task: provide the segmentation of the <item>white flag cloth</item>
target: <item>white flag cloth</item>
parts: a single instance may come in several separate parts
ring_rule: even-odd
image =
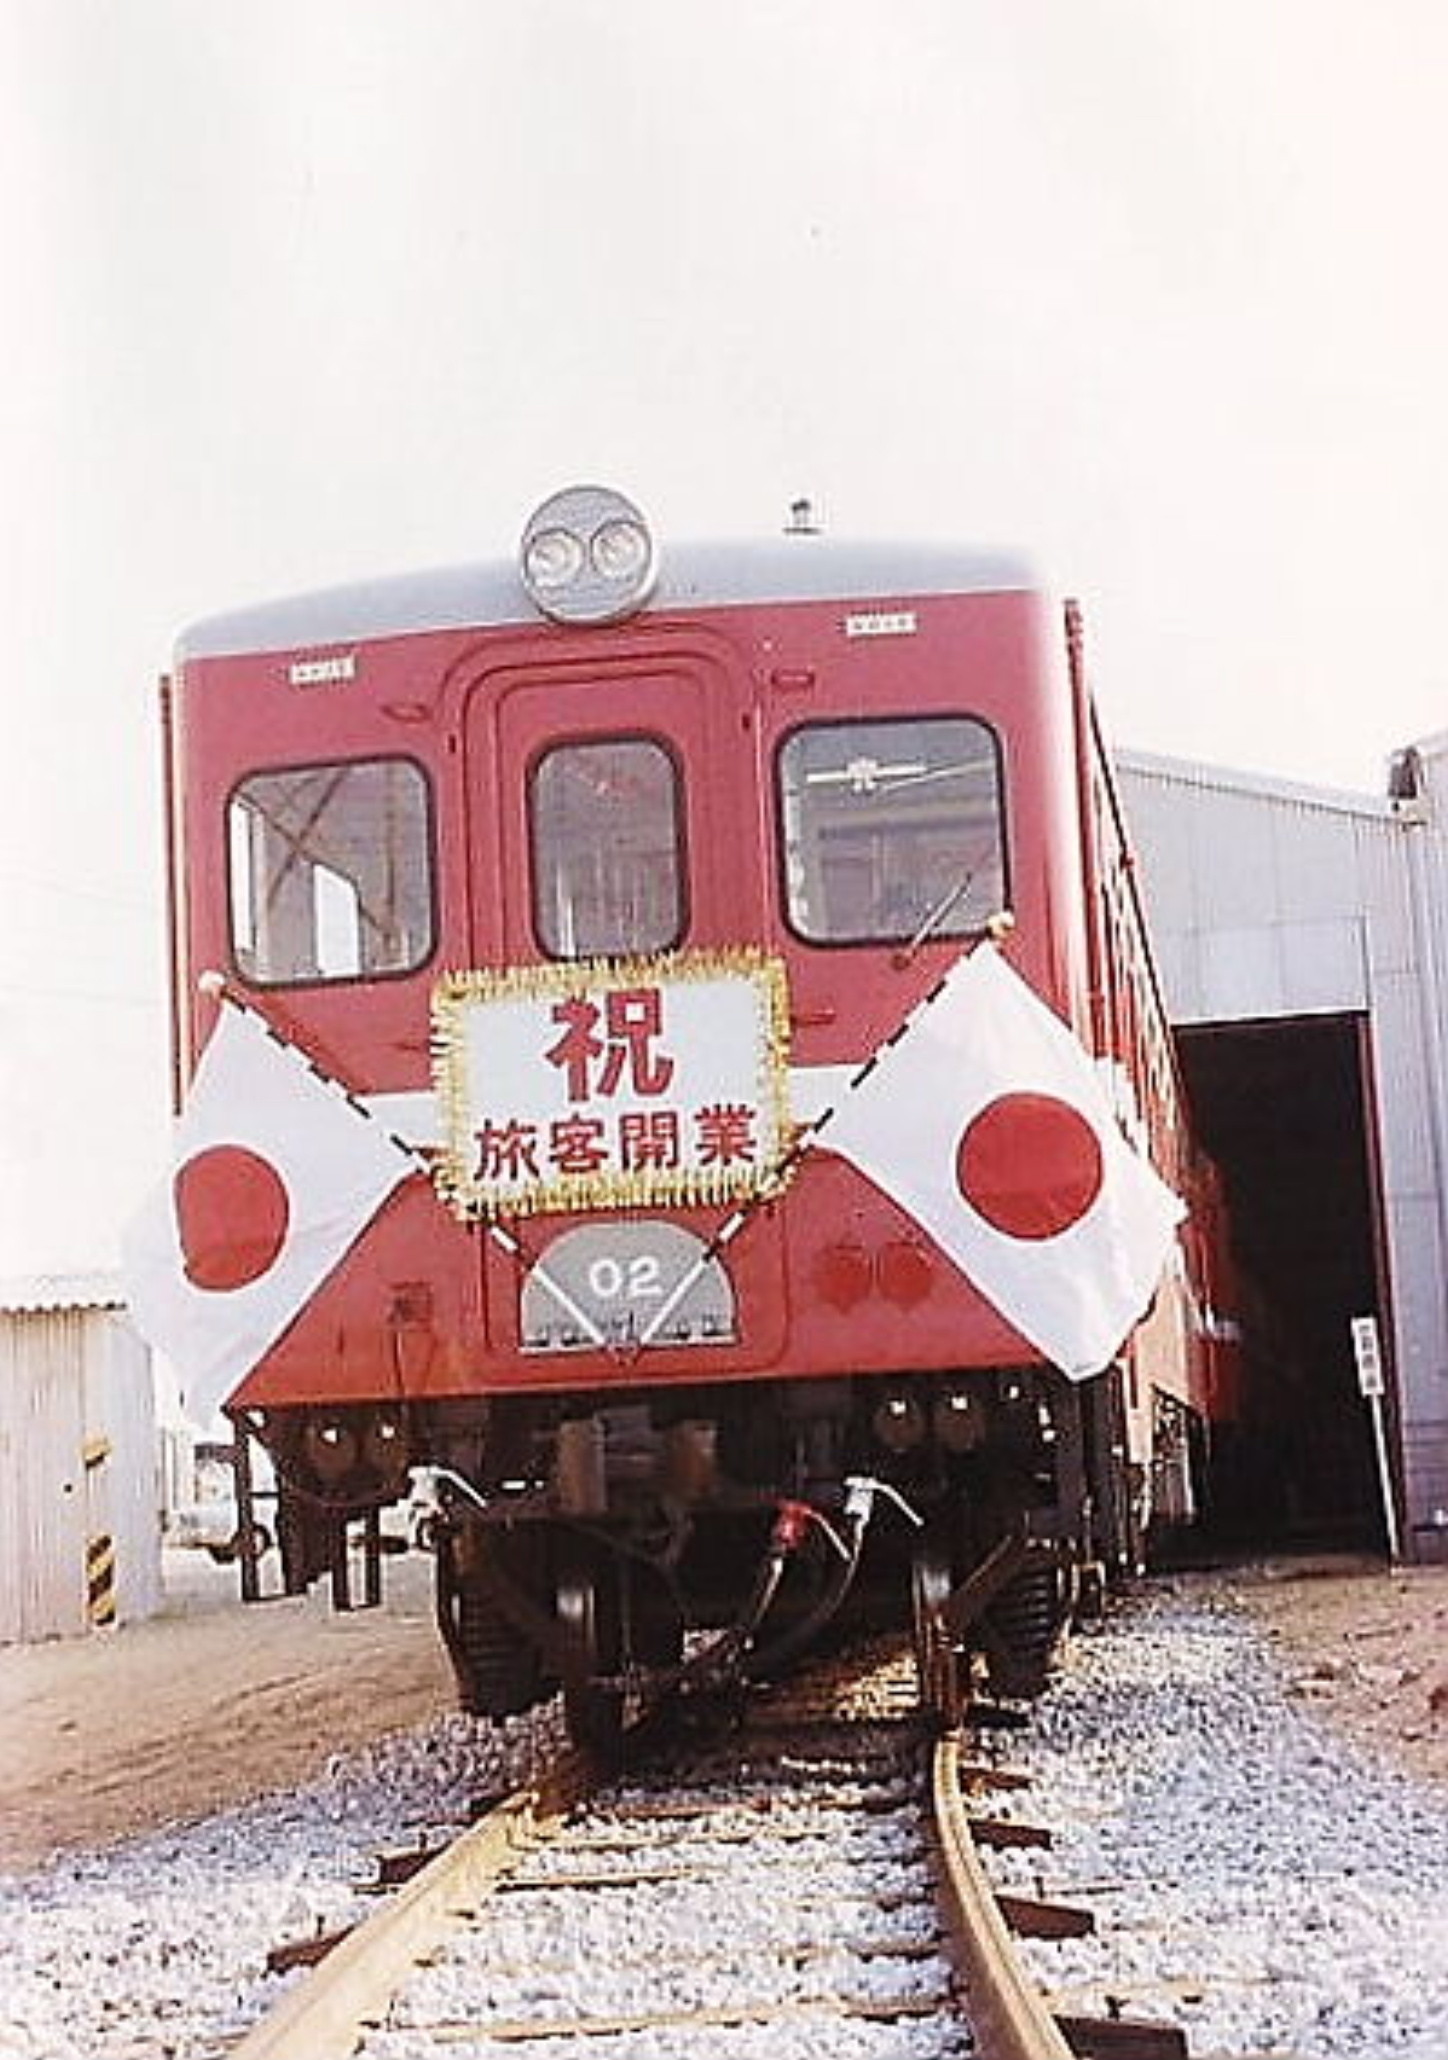
[[[227,1001],[203,1054],[176,1133],[172,1176],[147,1199],[124,1235],[123,1258],[128,1302],[138,1329],[176,1368],[189,1411],[202,1422],[212,1415],[311,1298],[397,1183],[418,1165],[377,1119],[266,1027],[256,1014]]]
[[[1074,1035],[989,943],[957,963],[820,1125],[819,1144],[848,1158],[912,1215],[951,1261],[1020,1333],[1072,1379],[1084,1379],[1109,1364],[1155,1292],[1186,1210],[1120,1130],[1093,1060]]]

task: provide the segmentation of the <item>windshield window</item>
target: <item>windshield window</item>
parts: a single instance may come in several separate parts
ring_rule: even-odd
[[[678,770],[665,746],[647,738],[608,738],[566,744],[547,751],[533,767],[530,791],[536,931],[544,950],[557,959],[647,954],[677,945],[683,932],[685,905]]]
[[[302,983],[401,974],[422,966],[433,950],[434,921],[428,789],[422,770],[408,760],[375,760],[254,773],[242,781],[229,800],[227,818],[232,944],[237,969],[256,984]]]
[[[907,941],[917,936],[959,936],[979,930],[1006,902],[999,757],[995,735],[978,720],[955,716],[816,724],[792,732],[780,751],[779,778],[787,918],[799,935],[816,942]]]

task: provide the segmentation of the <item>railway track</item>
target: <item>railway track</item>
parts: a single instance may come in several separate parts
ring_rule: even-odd
[[[1009,1925],[1062,1923],[1061,1914],[996,1897],[978,1849],[981,1842],[1044,1842],[1045,1834],[980,1815],[987,1788],[1010,1778],[968,1760],[957,1736],[930,1741],[919,1724],[910,1665],[898,1656],[843,1676],[837,1671],[758,1698],[737,1729],[659,1750],[622,1778],[573,1753],[424,1863],[366,1922],[349,1932],[235,2048],[234,2060],[467,2060],[643,2056],[851,2055],[853,2060],[1065,2060],[1072,2052],[1156,2060],[1177,2048],[1131,2038],[1132,2027],[1055,2022],[1020,1964]]]

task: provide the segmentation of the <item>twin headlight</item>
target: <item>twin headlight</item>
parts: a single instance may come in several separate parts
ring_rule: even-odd
[[[520,546],[520,567],[523,584],[537,608],[553,619],[569,623],[601,623],[616,620],[641,607],[651,591],[658,567],[654,543],[642,514],[627,498],[612,489],[577,485],[548,498],[529,518]]]

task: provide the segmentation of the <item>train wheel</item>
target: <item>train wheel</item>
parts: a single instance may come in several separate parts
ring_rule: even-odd
[[[1098,1558],[1083,1563],[1077,1573],[1072,1621],[1075,1626],[1100,1622],[1105,1616],[1108,1598],[1108,1579],[1106,1566]]]
[[[992,1601],[984,1617],[987,1680],[992,1693],[1011,1699],[1032,1699],[1044,1690],[1055,1651],[1070,1616],[1070,1587],[1060,1566],[1044,1554],[1014,1574]]]
[[[612,1567],[581,1554],[568,1556],[559,1573],[556,1592],[557,1612],[564,1636],[563,1690],[566,1724],[574,1743],[605,1758],[617,1757],[622,1743],[625,1692],[617,1674],[620,1664],[616,1579]]]
[[[921,1702],[929,1717],[944,1730],[956,1729],[962,1720],[966,1699],[964,1672],[965,1660],[947,1629],[942,1613],[953,1587],[949,1558],[936,1546],[928,1544],[918,1549],[912,1564],[912,1606],[914,1649]]]
[[[504,1613],[489,1583],[485,1568],[475,1561],[460,1568],[448,1540],[440,1540],[435,1559],[436,1616],[453,1668],[460,1707],[467,1713],[497,1719],[526,1710],[540,1699],[545,1689],[539,1652]]]
[[[631,1572],[629,1595],[627,1648],[643,1667],[667,1671],[678,1667],[683,1660],[685,1635],[684,1620],[678,1600],[661,1579],[646,1569],[635,1567]]]
[[[456,1605],[456,1627],[460,1661],[459,1675],[464,1707],[472,1713],[498,1719],[527,1710],[539,1700],[542,1690],[539,1656],[504,1615],[487,1589],[470,1583],[459,1592]]]

